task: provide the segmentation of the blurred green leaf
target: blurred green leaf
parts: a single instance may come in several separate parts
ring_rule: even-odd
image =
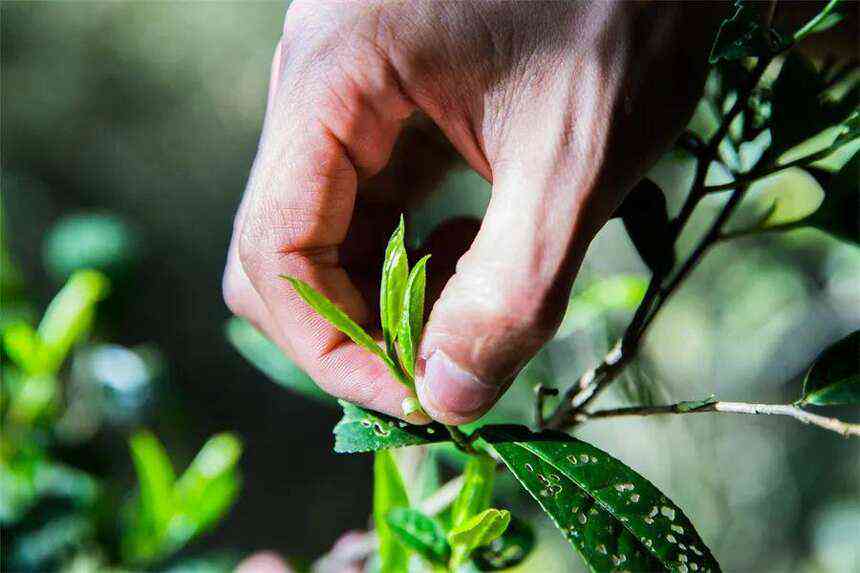
[[[382,273],[380,293],[380,311],[383,336],[388,354],[392,358],[397,355],[394,344],[397,337],[408,275],[408,259],[404,242],[405,226],[402,214],[399,223],[391,237],[386,249]]]
[[[621,217],[626,230],[639,255],[654,274],[667,274],[675,264],[674,243],[670,227],[665,195],[659,185],[644,177],[628,194],[614,214]]]
[[[293,391],[308,397],[328,403],[334,403],[334,398],[320,389],[312,379],[292,361],[272,342],[262,333],[247,321],[238,317],[233,317],[226,322],[226,335],[229,341],[245,359],[275,382]]]
[[[798,403],[803,405],[810,404],[822,406],[831,405],[860,404],[860,331],[856,331],[828,348],[816,359],[806,377],[803,386],[803,396]]]
[[[719,566],[683,512],[647,480],[624,464],[591,445],[562,433],[548,432],[536,434],[520,426],[489,426],[482,429],[480,435],[553,520],[591,569],[599,571],[620,569],[653,571],[693,569],[719,571]]]
[[[535,535],[530,525],[522,520],[512,516],[509,525],[503,534],[489,544],[473,553],[473,561],[477,569],[481,571],[495,571],[507,569],[518,565],[528,557],[535,545]]]
[[[397,345],[402,365],[410,377],[414,377],[414,359],[423,328],[423,320],[426,279],[426,264],[431,256],[427,255],[418,261],[409,274],[405,290],[397,339]]]
[[[50,521],[33,531],[26,533],[15,540],[14,549],[8,559],[13,570],[46,571],[53,570],[78,547],[82,546],[95,532],[92,522],[86,517],[81,515],[68,515]]]
[[[39,368],[41,348],[41,343],[36,332],[29,324],[22,322],[16,322],[6,326],[3,330],[3,339],[4,349],[8,357],[23,371],[27,373],[37,373]]]
[[[174,512],[173,488],[175,481],[174,469],[161,442],[150,431],[140,431],[132,436],[129,442],[130,450],[139,486],[138,492],[137,509],[141,527],[155,535],[165,530]]]
[[[401,573],[408,570],[409,553],[393,533],[386,518],[389,513],[396,508],[409,508],[408,496],[392,453],[386,450],[375,452],[374,467],[373,516],[379,543],[380,569],[381,573]]]
[[[448,541],[452,548],[451,567],[456,570],[471,554],[477,548],[488,544],[499,538],[508,527],[511,517],[509,511],[490,508],[472,516],[460,525],[453,528],[448,534]]]
[[[338,400],[344,411],[344,416],[334,428],[335,440],[334,451],[340,453],[351,453],[364,452],[444,441],[449,440],[449,434],[441,424],[433,423],[421,426],[409,424],[403,421],[378,413],[367,411],[346,401]]]
[[[820,33],[832,27],[842,20],[842,15],[834,10],[841,4],[841,0],[830,0],[820,12],[797,31],[794,34],[794,41],[799,41],[808,35],[814,33]]]
[[[214,436],[208,440],[187,469],[177,481],[173,493],[175,502],[182,514],[183,528],[189,530],[188,535],[183,532],[180,536],[186,539],[202,531],[220,519],[232,504],[239,489],[239,481],[236,469],[242,450],[242,444],[238,437],[230,433],[222,433]]]
[[[459,493],[452,506],[452,528],[458,528],[474,516],[489,508],[492,499],[493,487],[495,479],[495,460],[485,455],[469,456],[464,471],[464,481]]]
[[[38,334],[44,349],[42,368],[44,372],[54,373],[60,368],[70,349],[90,328],[94,315],[95,304],[107,296],[109,289],[109,281],[104,275],[96,271],[86,270],[75,272],[49,305],[38,327]]]
[[[446,564],[450,554],[450,549],[443,529],[437,521],[417,509],[401,507],[397,507],[388,512],[386,519],[391,531],[395,534],[402,544],[416,552],[431,563]]]
[[[596,280],[581,291],[573,294],[570,299],[561,325],[557,332],[557,337],[564,337],[590,325],[596,320],[603,318],[605,314],[614,311],[631,311],[636,309],[643,298],[647,288],[648,281],[645,277],[638,275],[626,275],[622,274]]]
[[[43,257],[47,271],[56,278],[65,279],[75,271],[88,268],[98,270],[113,278],[118,278],[128,271],[140,253],[140,241],[136,233],[129,225],[116,215],[101,213],[81,213],[64,217],[52,227],[45,239],[43,246]]]
[[[753,228],[767,228],[790,224],[805,219],[819,209],[825,198],[825,191],[816,179],[806,171],[795,167],[780,171],[754,182],[744,196],[738,210],[729,221],[726,226],[727,231],[742,230]]]

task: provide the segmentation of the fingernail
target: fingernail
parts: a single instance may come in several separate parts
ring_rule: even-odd
[[[442,413],[465,416],[485,410],[491,405],[499,393],[499,387],[485,383],[456,364],[442,351],[436,350],[418,368],[418,384],[422,385],[423,393],[430,402],[430,407]]]

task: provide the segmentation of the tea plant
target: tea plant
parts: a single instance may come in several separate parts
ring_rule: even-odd
[[[414,555],[432,570],[504,570],[523,561],[534,543],[528,526],[504,509],[492,507],[495,471],[508,470],[546,513],[592,571],[720,571],[720,565],[682,509],[644,477],[608,453],[565,433],[596,418],[715,412],[782,415],[846,436],[860,436],[860,426],[808,411],[807,406],[860,404],[860,331],[824,351],[809,370],[801,394],[793,404],[765,404],[722,401],[714,397],[662,405],[647,403],[616,409],[591,409],[592,402],[617,380],[634,359],[653,320],[713,246],[739,237],[813,226],[850,242],[858,242],[857,224],[860,69],[855,62],[814,64],[793,50],[799,40],[837,24],[841,17],[835,0],[799,30],[787,34],[765,25],[751,5],[737,1],[734,14],[722,24],[710,58],[714,66],[705,97],[678,146],[695,159],[694,179],[679,214],[670,220],[662,189],[645,179],[631,192],[617,213],[652,276],[624,333],[601,363],[583,373],[565,392],[537,385],[534,428],[504,424],[472,425],[469,430],[432,423],[420,427],[343,402],[344,417],[334,429],[336,453],[375,452],[374,517],[380,571],[407,571]],[[422,330],[428,257],[409,269],[402,218],[388,245],[382,271],[380,303],[381,344],[321,294],[295,277],[286,277],[306,303],[363,348],[377,355],[401,383],[414,390],[413,361]],[[452,442],[466,459],[464,473],[423,502],[413,502],[394,457],[401,447]],[[695,209],[706,201],[719,203],[715,216],[690,253],[676,262],[676,249]],[[713,165],[723,166],[733,177],[730,183],[709,186],[706,176]],[[416,412],[421,405],[409,398],[402,405],[404,415]]]
[[[71,568],[81,571],[140,569],[160,564],[220,520],[235,500],[240,486],[237,464],[243,446],[235,435],[224,432],[209,439],[179,478],[160,441],[149,431],[139,430],[130,435],[129,446],[137,481],[136,491],[125,499],[115,497],[118,484],[62,462],[57,451],[64,444],[57,438],[75,416],[93,418],[91,403],[82,406],[67,381],[70,376],[64,365],[88,337],[95,320],[97,303],[107,296],[110,286],[106,276],[94,270],[75,271],[47,308],[36,328],[22,318],[9,316],[2,329],[3,356],[0,452],[0,523],[3,527],[4,565],[14,571],[41,571]],[[3,279],[15,270],[4,251]],[[4,281],[4,319],[12,301]],[[109,352],[132,352],[112,345]],[[105,348],[93,347],[89,351],[98,353]]]

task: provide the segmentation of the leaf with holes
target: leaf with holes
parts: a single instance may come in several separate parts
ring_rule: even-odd
[[[410,377],[414,376],[414,359],[423,328],[423,320],[426,280],[427,270],[426,266],[430,256],[428,255],[418,261],[415,266],[410,272],[405,290],[397,340],[397,344],[402,365]]]
[[[449,434],[442,424],[434,423],[421,426],[409,424],[401,420],[378,413],[368,411],[348,402],[339,400],[345,415],[334,428],[335,440],[334,451],[340,453],[350,453],[365,452],[445,441],[449,439]]]
[[[809,404],[822,406],[835,405],[860,404],[860,331],[856,331],[828,348],[816,359],[805,379],[803,387],[803,396],[798,404],[804,405]]]
[[[553,520],[590,568],[598,571],[619,569],[653,571],[687,571],[695,568],[700,571],[719,571],[719,566],[685,514],[652,484],[626,465],[590,444],[561,433],[547,432],[536,434],[521,426],[488,426],[480,430],[482,440],[505,464]]]
[[[450,549],[443,528],[436,520],[413,508],[398,507],[390,511],[386,517],[390,529],[404,545],[416,552],[431,563],[446,564],[450,555]]]

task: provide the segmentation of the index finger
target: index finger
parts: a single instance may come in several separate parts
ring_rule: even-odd
[[[400,417],[402,400],[412,392],[394,379],[380,359],[360,348],[313,311],[279,274],[300,278],[325,295],[360,324],[372,323],[369,308],[338,261],[338,249],[345,239],[353,211],[358,178],[379,171],[387,161],[403,120],[411,113],[412,105],[402,94],[385,61],[329,53],[325,58],[308,51],[291,52],[288,43],[281,41],[280,72],[272,76],[279,84],[271,90],[264,130],[234,233],[242,269],[263,303],[256,312],[268,312],[267,321],[289,345],[293,359],[328,393]]]

